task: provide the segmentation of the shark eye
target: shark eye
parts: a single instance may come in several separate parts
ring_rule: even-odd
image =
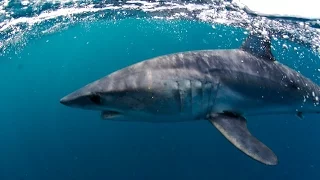
[[[88,98],[90,98],[90,102],[91,100],[94,104],[99,105],[101,104],[101,99],[99,95],[94,95],[96,94],[92,95]]]

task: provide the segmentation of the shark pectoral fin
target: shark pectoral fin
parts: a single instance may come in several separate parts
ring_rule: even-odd
[[[278,162],[276,155],[265,145],[253,136],[250,133],[247,128],[246,119],[241,116],[237,116],[226,114],[212,114],[209,118],[210,122],[226,137],[229,141],[239,149],[252,158],[258,161],[268,165],[276,165]]]

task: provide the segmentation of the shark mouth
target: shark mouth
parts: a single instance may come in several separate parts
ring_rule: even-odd
[[[103,111],[102,111],[100,116],[101,116],[102,119],[111,119],[116,117],[121,116],[121,113],[116,111],[110,110],[105,110]]]

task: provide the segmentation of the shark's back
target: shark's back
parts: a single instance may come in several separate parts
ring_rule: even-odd
[[[271,67],[274,71],[274,64],[271,63],[258,58],[245,51],[237,49],[231,49],[229,50],[204,50],[183,52],[166,55],[146,60],[110,74],[109,76],[115,76],[119,77],[119,73],[122,76],[126,76],[130,74],[134,74],[139,73],[145,71],[155,72],[163,70],[167,71],[169,70],[173,70],[177,72],[181,70],[186,70],[190,72],[195,72],[202,73],[202,75],[210,73],[217,71],[231,71],[233,72],[238,71],[249,74],[256,74],[257,70],[260,70],[260,73],[264,73],[269,74]]]

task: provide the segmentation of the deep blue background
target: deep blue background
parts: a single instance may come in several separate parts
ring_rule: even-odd
[[[246,156],[227,141],[210,123],[205,121],[197,122],[173,123],[160,124],[102,121],[98,112],[87,111],[65,107],[58,102],[61,97],[83,86],[116,70],[151,57],[186,50],[226,48],[238,48],[246,36],[242,30],[223,26],[214,26],[198,22],[126,19],[115,21],[103,21],[79,24],[62,31],[29,40],[27,46],[17,53],[12,52],[0,57],[0,73],[1,77],[0,106],[0,180],[20,180],[105,179],[113,180],[142,179],[162,180],[167,179],[203,180],[222,179],[298,179],[320,179],[319,115],[307,115],[302,121],[294,115],[248,118],[248,126],[253,134],[272,149],[278,156],[280,163],[276,166],[266,166],[255,161]],[[307,48],[300,48],[293,50],[294,45],[287,50],[277,43],[273,43],[275,56],[280,61],[298,70],[319,84],[319,58],[309,52]]]

